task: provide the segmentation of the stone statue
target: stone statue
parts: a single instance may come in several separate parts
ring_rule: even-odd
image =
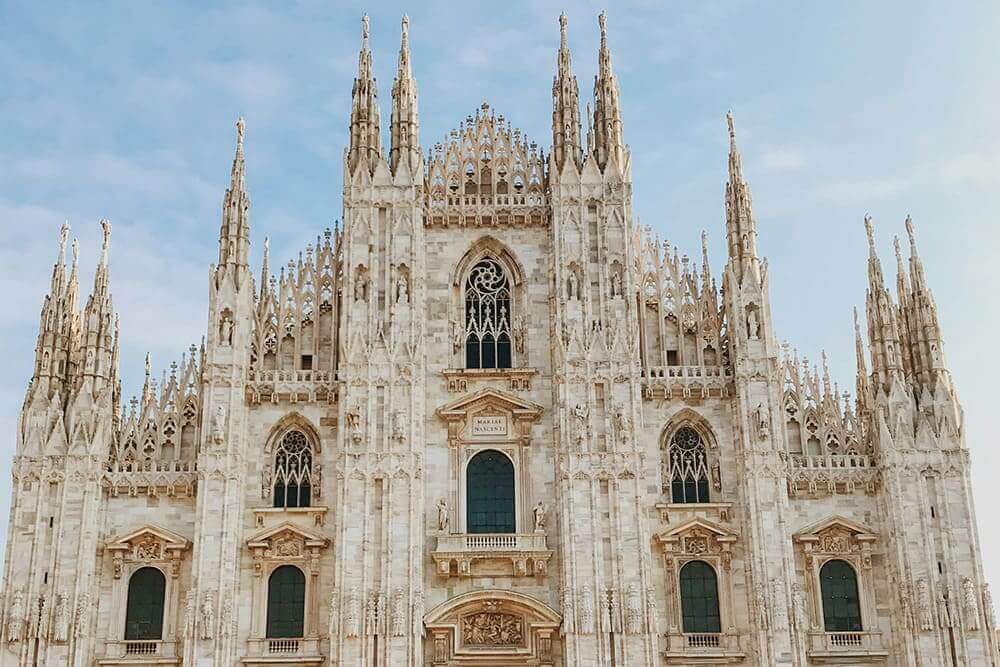
[[[763,582],[759,582],[755,588],[755,600],[758,629],[768,630],[770,626],[769,603],[768,586]]]
[[[213,638],[215,629],[214,602],[214,592],[207,592],[203,597],[200,610],[200,620],[201,638],[206,640]]]
[[[648,631],[653,634],[659,634],[659,626],[660,628],[659,616],[654,589],[651,587],[647,589],[647,595],[646,602]]]
[[[344,605],[344,620],[345,630],[348,637],[357,637],[359,634],[360,611],[357,587],[353,587],[348,593]]]
[[[534,520],[534,530],[537,532],[541,532],[545,530],[546,514],[546,508],[542,501],[539,501],[533,510]]]
[[[580,624],[579,631],[583,634],[592,634],[594,630],[594,618],[593,595],[589,585],[584,585],[581,590],[580,597]]]
[[[759,403],[755,411],[755,421],[758,439],[762,441],[767,440],[770,436],[770,416],[767,408],[763,403]]]
[[[619,297],[623,296],[622,279],[621,274],[616,271],[611,274],[611,297]]]
[[[747,319],[748,335],[750,340],[759,340],[760,332],[760,326],[755,307],[748,309]]]
[[[449,510],[447,500],[443,497],[439,499],[437,504],[438,516],[437,522],[439,531],[444,532],[448,532],[449,526]]]
[[[574,272],[570,271],[568,278],[568,286],[567,295],[569,300],[576,300],[578,296],[578,280]]]
[[[18,589],[14,594],[8,619],[7,632],[7,638],[9,642],[16,643],[22,639],[23,629],[25,618],[24,592]]]
[[[87,636],[90,610],[90,601],[88,592],[81,592],[78,597],[75,614],[75,623],[74,632],[76,637],[81,638]]]
[[[234,619],[233,616],[233,603],[231,591],[227,591],[223,599],[223,605],[220,620],[220,637],[229,637]]]
[[[391,635],[397,637],[404,636],[405,632],[406,618],[406,609],[407,603],[404,590],[400,586],[394,593],[391,617]]]
[[[393,439],[404,443],[406,439],[406,412],[402,410],[397,410],[393,412],[392,419],[392,427],[391,431]]]
[[[616,435],[620,443],[625,444],[630,440],[632,429],[632,419],[627,413],[624,407],[619,406],[615,411],[614,420]]]
[[[54,622],[54,639],[58,642],[64,642],[68,640],[71,620],[70,600],[66,590],[62,589],[58,594]]]
[[[575,619],[574,610],[574,603],[572,590],[568,587],[564,587],[562,591],[562,609],[563,623],[562,625],[564,634],[569,634],[574,632]]]
[[[917,582],[917,602],[920,621],[920,626],[923,631],[929,631],[933,629],[934,624],[929,589],[926,580],[922,579]]]
[[[974,585],[970,578],[966,577],[962,581],[962,611],[968,628],[972,630],[978,630],[979,626],[979,607]]]
[[[226,310],[222,316],[220,324],[220,336],[219,340],[221,345],[226,346],[231,346],[233,342],[234,323],[230,314]]]
[[[211,433],[213,442],[217,445],[221,445],[225,442],[226,428],[226,419],[227,415],[226,406],[222,403],[217,403],[214,412],[212,420],[212,429]]]
[[[941,628],[950,628],[954,626],[954,618],[952,613],[950,588],[946,583],[942,583],[938,597],[939,615],[939,624]]]
[[[396,303],[401,305],[409,302],[408,283],[404,274],[400,273],[396,282]]]
[[[587,428],[587,410],[584,404],[578,403],[573,409],[572,415],[574,424],[573,433],[576,444],[581,444],[584,440]]]
[[[185,600],[185,605],[183,635],[186,638],[192,638],[196,636],[197,611],[197,594],[195,588],[189,588],[186,593]]]
[[[810,628],[810,623],[808,619],[808,614],[805,596],[800,583],[794,583],[792,589],[793,619],[796,628],[801,632],[807,632]]]
[[[361,414],[359,408],[354,408],[346,413],[347,430],[351,441],[356,445],[360,444],[363,438],[361,427]]]
[[[424,612],[424,600],[422,590],[416,590],[413,595],[413,611],[412,616],[413,632],[415,637],[422,637],[424,634],[423,620]]]
[[[625,598],[625,614],[626,632],[629,634],[640,634],[642,631],[642,609],[641,596],[638,588],[634,583],[630,583],[627,588]]]
[[[988,583],[983,583],[982,595],[983,607],[986,618],[988,628],[993,628],[995,625],[995,612],[990,589]]]
[[[771,600],[773,611],[772,615],[776,629],[783,630],[787,628],[788,624],[788,612],[783,579],[776,579],[771,581]]]

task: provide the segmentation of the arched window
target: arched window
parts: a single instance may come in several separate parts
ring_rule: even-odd
[[[301,638],[304,633],[305,589],[305,576],[300,568],[290,565],[284,565],[275,569],[269,577],[268,588],[266,630],[266,638]]]
[[[493,450],[487,450],[477,453],[468,464],[467,473],[467,533],[512,533],[516,531],[514,489],[514,468],[510,459],[499,451]]]
[[[278,445],[275,454],[273,485],[273,507],[286,507],[290,508],[310,506],[312,493],[312,449],[306,436],[300,431],[292,430],[285,434]]]
[[[697,431],[689,426],[682,426],[673,434],[667,449],[667,458],[665,474],[665,482],[670,488],[673,503],[700,503],[709,502],[709,493],[708,468],[706,450],[703,440]]]
[[[683,633],[717,633],[721,632],[717,578],[714,569],[704,561],[690,561],[681,568],[679,575]]]
[[[162,635],[166,581],[162,572],[156,567],[143,567],[135,572],[129,580],[126,609],[125,641],[160,640]]]
[[[512,367],[511,336],[511,289],[508,277],[500,263],[490,258],[485,258],[474,265],[469,274],[465,287],[465,333],[466,367],[472,369],[503,369]]]
[[[820,582],[825,630],[829,632],[858,632],[862,630],[860,606],[856,574],[852,566],[845,561],[836,559],[825,562],[820,571]]]

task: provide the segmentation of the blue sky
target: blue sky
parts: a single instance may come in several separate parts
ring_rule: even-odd
[[[58,227],[68,218],[81,242],[82,287],[88,290],[99,249],[99,217],[112,219],[112,290],[122,317],[125,393],[138,390],[147,349],[158,372],[201,337],[206,319],[207,267],[216,257],[221,204],[233,150],[235,118],[245,115],[255,262],[265,234],[271,237],[272,265],[286,261],[340,215],[341,166],[362,11],[369,10],[385,130],[402,12],[410,13],[414,73],[419,83],[422,144],[430,147],[485,100],[546,148],[550,142],[551,84],[558,41],[557,14],[566,10],[575,72],[586,100],[596,68],[598,2],[385,3],[303,2],[258,4],[146,3],[0,3],[0,279],[0,333],[6,345],[0,368],[0,470],[6,479],[17,417],[29,375],[39,310],[54,260]],[[815,3],[716,1],[684,2],[615,2],[609,12],[609,39],[621,88],[625,138],[633,150],[636,215],[695,258],[702,229],[708,230],[715,272],[724,263],[723,204],[727,141],[724,113],[732,108],[759,225],[761,251],[769,257],[775,329],[812,360],[826,349],[835,379],[853,388],[854,362],[851,308],[864,302],[866,244],[861,219],[871,212],[886,273],[894,281],[891,240],[911,213],[944,331],[947,356],[965,407],[987,575],[1000,586],[1000,537],[990,530],[991,510],[1000,503],[1000,485],[990,484],[1000,458],[995,448],[998,305],[996,196],[1000,180],[999,81],[994,37],[1000,30],[1000,9],[995,3],[865,2]],[[6,516],[7,492],[0,493],[0,517]]]

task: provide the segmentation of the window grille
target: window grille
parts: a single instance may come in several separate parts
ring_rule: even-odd
[[[692,427],[684,426],[676,430],[667,449],[667,458],[665,474],[665,484],[669,487],[673,503],[698,503],[709,502],[709,472],[705,445],[700,435]]]
[[[275,454],[273,490],[274,507],[283,507],[290,508],[310,506],[312,494],[312,449],[306,436],[301,431],[293,430],[283,436]]]
[[[465,321],[466,367],[472,369],[503,369],[512,367],[511,334],[511,290],[509,280],[502,266],[496,260],[487,258],[480,261],[471,270],[465,286]]]
[[[266,638],[302,638],[304,631],[305,577],[301,569],[290,564],[276,568],[269,577],[268,590],[266,629]]]
[[[823,565],[820,572],[820,579],[825,632],[858,632],[862,630],[860,606],[856,574],[852,566],[843,560],[830,560]]]
[[[162,572],[156,567],[143,567],[135,572],[129,580],[126,606],[125,641],[160,640],[162,636],[166,580]]]
[[[679,577],[681,598],[683,629],[683,633],[717,633],[721,632],[717,579],[714,569],[703,561],[690,561],[681,568]]]
[[[494,450],[485,450],[475,455],[469,463],[467,470],[467,533],[515,533],[514,467],[510,459],[501,452]]]

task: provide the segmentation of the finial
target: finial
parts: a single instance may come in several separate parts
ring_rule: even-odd
[[[244,118],[241,115],[236,122],[237,136],[237,148],[242,149],[244,141],[245,131],[245,126],[246,126]]]
[[[898,264],[902,264],[902,257],[899,239],[898,235],[894,235],[893,240],[894,249]]]
[[[701,235],[701,245],[703,254],[706,258],[708,253],[707,242],[707,232],[704,230],[702,230]]]
[[[876,254],[875,248],[874,233],[872,217],[867,213],[864,218],[864,223],[869,244],[870,252],[873,256]]]
[[[263,251],[265,259],[269,258],[269,237],[266,236],[264,240],[263,247]]]
[[[78,265],[79,253],[79,243],[78,239],[74,239],[72,246],[72,266],[75,271]]]
[[[729,110],[726,115],[729,135],[731,140],[735,140],[735,135],[734,118],[731,110]]]
[[[145,375],[147,379],[150,377],[151,371],[151,353],[147,351],[145,358]]]
[[[367,49],[367,44],[369,36],[369,32],[370,24],[369,17],[367,13],[365,13],[362,18],[362,36],[364,45]]]
[[[401,20],[401,25],[402,33],[404,40],[408,36],[409,20],[408,15],[404,13]]]
[[[59,262],[62,263],[64,259],[66,246],[70,230],[69,222],[65,220],[60,229],[59,252]]]
[[[602,10],[598,17],[598,21],[600,29],[601,37],[601,43],[602,47],[606,46],[607,38],[607,28],[606,24],[607,18],[606,11]]]
[[[559,18],[560,30],[560,48],[564,50],[567,48],[567,27],[568,21],[565,12],[561,13]]]

